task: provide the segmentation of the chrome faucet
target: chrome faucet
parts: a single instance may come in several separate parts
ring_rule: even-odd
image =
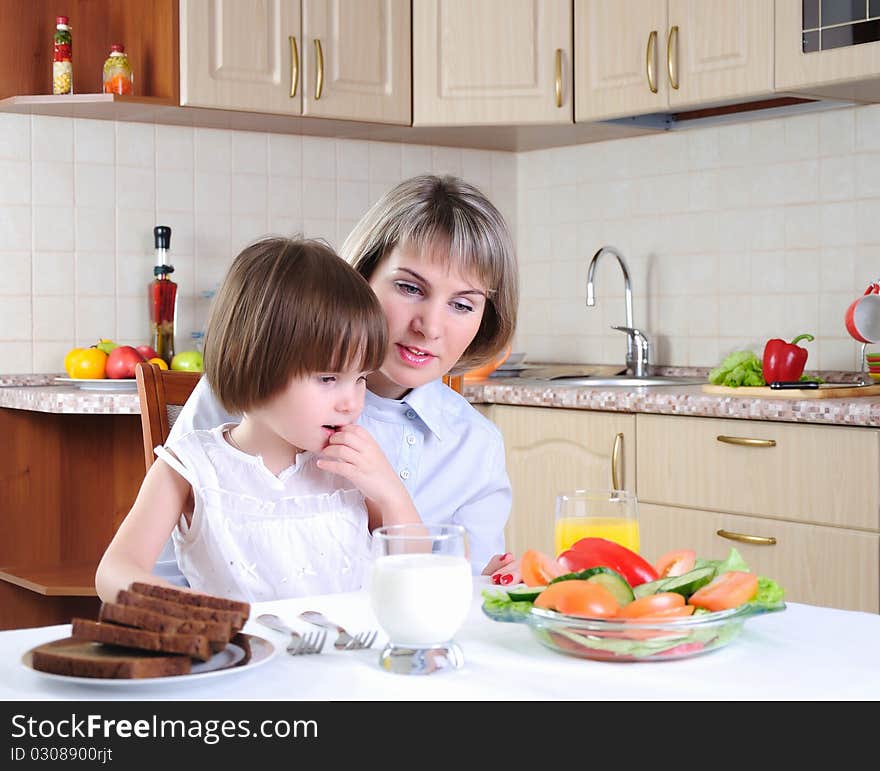
[[[615,256],[622,271],[624,280],[625,306],[625,324],[621,326],[614,326],[610,328],[627,333],[626,367],[636,377],[644,377],[649,374],[650,364],[650,344],[647,336],[633,325],[632,291],[628,268],[622,255],[616,248],[607,245],[601,247],[594,255],[589,263],[587,279],[586,296],[586,304],[591,307],[595,306],[596,302],[594,280],[595,271],[600,257],[606,252]]]

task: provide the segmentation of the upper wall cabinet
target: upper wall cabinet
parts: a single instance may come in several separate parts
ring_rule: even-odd
[[[576,121],[580,122],[678,110],[690,107],[733,102],[768,96],[774,92],[773,69],[773,4],[763,0],[615,0],[575,0],[575,47]]]
[[[840,97],[876,101],[880,95],[880,4],[877,0],[853,2],[844,0],[775,0],[776,44],[775,74],[777,91],[791,91],[808,95]]]
[[[572,8],[568,0],[413,0],[413,75],[414,91],[413,124],[425,126],[572,123]]]
[[[180,0],[181,96],[182,105],[404,124],[411,123],[410,40],[410,4],[408,0],[266,0],[244,3],[237,0]]]

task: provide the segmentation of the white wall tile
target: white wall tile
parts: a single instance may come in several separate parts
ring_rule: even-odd
[[[0,206],[0,249],[11,251],[30,250],[32,242],[31,234],[32,216],[31,206]]]
[[[116,123],[116,161],[119,166],[130,166],[154,169],[156,165],[156,132],[158,127],[151,124],[131,123]]]
[[[401,150],[399,144],[383,142],[370,142],[368,147],[369,165],[369,181],[374,182],[390,182],[395,183],[400,180],[401,168]]]
[[[117,339],[116,310],[116,296],[102,297],[87,297],[83,296],[78,299],[75,310],[76,316],[76,338],[78,343],[91,345],[98,339],[106,338]]]
[[[55,341],[41,341],[35,340],[32,345],[33,355],[32,354],[33,368],[34,373],[52,373],[63,375],[61,363],[67,351],[74,346],[74,340],[72,336],[68,339]]]
[[[55,162],[70,163],[74,161],[73,148],[73,121],[65,118],[38,116],[33,116],[31,130],[31,152],[32,160],[38,162]]]
[[[230,172],[232,163],[232,147],[231,132],[217,129],[196,128],[194,138],[195,146],[195,169],[200,172],[217,173]]]
[[[266,175],[268,168],[268,135],[256,132],[236,131],[231,133],[232,159],[232,173],[240,173]]]
[[[34,368],[33,363],[33,346],[31,342],[18,341],[12,342],[4,341],[0,340],[0,357],[4,364],[4,372],[11,374],[27,374],[40,371]]]
[[[75,261],[77,296],[84,297],[107,296],[111,297],[115,296],[116,281],[115,276],[115,252],[106,252],[77,251]]]
[[[75,119],[74,124],[74,133],[75,141],[74,148],[76,164],[83,163],[103,164],[113,166],[115,162],[115,126],[114,121],[83,119]]]
[[[35,341],[57,341],[69,339],[75,326],[74,301],[72,296],[59,297],[55,296],[45,297],[34,295],[33,300],[33,336]]]
[[[302,137],[302,177],[307,178],[328,180],[336,178],[336,154],[335,150],[336,140],[318,137]]]
[[[824,112],[819,115],[819,153],[823,156],[829,156],[843,155],[852,152],[855,146],[855,110],[845,109],[847,110],[835,110]]]
[[[231,181],[230,174],[222,172],[206,172],[198,171],[195,178],[195,210],[199,212],[216,213],[229,213],[231,206]]]
[[[268,205],[270,217],[283,217],[297,219],[301,224],[302,214],[302,203],[303,187],[302,180],[297,177],[281,177],[271,176],[268,181],[269,185],[269,194]],[[364,208],[357,216],[362,216],[366,209]]]
[[[432,172],[432,151],[430,146],[404,144],[401,147],[401,178],[406,179],[415,176],[430,173]]]
[[[156,174],[152,168],[123,166],[119,165],[116,169],[116,204],[119,209],[134,209],[151,210],[155,208],[156,202]]]
[[[336,143],[336,157],[337,179],[349,181],[368,181],[370,177],[370,148],[372,143],[362,141],[352,140],[350,141],[340,141]]]
[[[80,206],[74,210],[76,235],[75,236],[75,249],[86,251],[114,252],[116,247],[116,212],[111,208],[104,208]]]
[[[269,154],[268,169],[270,174],[278,176],[289,176],[298,177],[302,175],[302,138],[297,135],[270,134],[268,149]]]
[[[30,204],[32,196],[31,185],[31,165],[28,161],[10,160],[0,160],[0,205],[15,204]]]
[[[264,174],[244,174],[234,173],[231,178],[230,189],[231,199],[230,206],[232,212],[239,214],[261,214],[265,216],[268,206],[268,180]]]
[[[156,166],[160,174],[167,170],[191,170],[194,166],[194,128],[178,126],[156,125]]]
[[[82,206],[114,207],[116,203],[115,194],[115,168],[111,165],[88,163],[77,163],[74,169],[75,187],[75,205]],[[68,203],[65,199],[56,203]],[[38,203],[35,195],[34,203]]]
[[[32,321],[32,296],[22,297],[5,297],[0,304],[0,340],[8,341],[21,340],[30,340],[33,332]]]
[[[73,252],[45,252],[35,251],[33,255],[33,294],[39,296],[56,296],[68,294],[75,281],[75,258]]]
[[[73,251],[75,244],[74,208],[70,206],[33,206],[33,249],[38,250],[50,250]]]
[[[32,165],[32,203],[36,205],[55,206],[74,206],[74,164],[67,163],[35,161]]]
[[[31,161],[31,119],[29,115],[0,114],[0,158],[18,161]]]
[[[0,296],[25,295],[30,295],[32,288],[31,272],[32,268],[32,257],[30,252],[0,253],[0,258],[3,262],[3,279],[0,283]]]
[[[168,169],[159,171],[157,178],[156,202],[157,209],[167,211],[181,211],[192,212],[194,204],[194,175],[192,169]]]

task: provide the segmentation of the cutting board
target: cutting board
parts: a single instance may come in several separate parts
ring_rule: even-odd
[[[761,398],[770,399],[797,399],[848,398],[870,396],[880,396],[880,384],[862,386],[858,385],[820,384],[819,389],[772,389],[768,386],[758,387],[730,387],[708,384],[702,384],[702,392],[718,395]]]

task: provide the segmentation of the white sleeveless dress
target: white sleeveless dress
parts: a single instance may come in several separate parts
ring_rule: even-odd
[[[172,535],[178,564],[193,590],[253,602],[355,590],[362,586],[370,558],[370,540],[367,512],[362,494],[343,477],[323,471],[316,466],[317,455],[307,452],[299,453],[294,464],[275,476],[260,459],[234,448],[223,438],[223,432],[236,424],[227,424],[208,430],[194,430],[156,449],[156,454],[191,484],[194,496],[194,510],[190,524],[182,514]]]

